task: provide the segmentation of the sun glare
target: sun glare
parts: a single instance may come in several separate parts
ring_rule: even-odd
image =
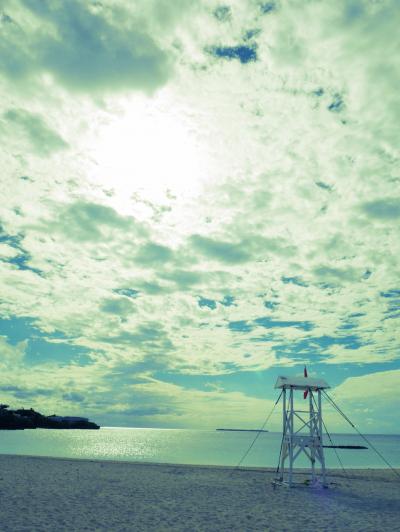
[[[97,184],[113,190],[114,194],[125,200],[137,191],[151,201],[160,201],[165,197],[166,191],[181,196],[191,196],[197,193],[205,175],[205,157],[201,156],[202,148],[196,140],[195,129],[182,118],[173,112],[167,113],[159,110],[151,112],[136,108],[134,112],[130,112],[106,125],[98,132],[96,141],[91,151],[96,167],[92,177]]]

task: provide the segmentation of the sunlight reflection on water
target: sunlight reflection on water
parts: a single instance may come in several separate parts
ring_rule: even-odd
[[[19,431],[0,431],[0,453],[90,459],[191,464],[236,465],[255,437],[255,433],[241,432],[227,432],[175,429],[142,429],[102,428],[98,430],[50,430],[42,429]],[[278,459],[281,437],[280,433],[263,433],[257,440],[251,452],[244,462],[243,466],[275,467]],[[396,468],[400,466],[400,436],[375,435],[369,437],[373,443]],[[347,451],[339,451],[341,459],[346,467],[386,467],[372,451]],[[363,443],[356,435],[334,435],[335,443],[359,445]],[[339,468],[336,456],[332,450],[326,448],[326,459],[328,467]],[[305,466],[305,462],[298,461],[298,467]]]

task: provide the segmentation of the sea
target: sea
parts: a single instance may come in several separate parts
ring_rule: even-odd
[[[278,462],[282,434],[273,432],[259,433],[206,430],[136,428],[103,427],[98,430],[71,430],[39,429],[19,431],[0,430],[0,454],[7,454],[118,461],[229,466],[236,466],[240,463],[242,467],[276,467]],[[400,467],[400,435],[367,435],[370,446],[356,434],[335,434],[331,436],[334,445],[366,445],[369,449],[359,450],[325,449],[326,467],[338,469],[342,467],[347,468],[387,468],[388,464],[374,451],[373,446],[392,467]],[[296,467],[307,467],[306,461],[299,458],[296,462]],[[326,437],[324,444],[331,444]]]

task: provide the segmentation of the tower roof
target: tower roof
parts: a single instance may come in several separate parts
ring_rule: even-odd
[[[318,379],[300,376],[296,377],[288,376],[290,377],[283,376],[279,376],[275,384],[275,388],[290,388],[302,390],[310,389],[313,391],[320,389],[326,389],[330,387],[326,381],[322,379]]]

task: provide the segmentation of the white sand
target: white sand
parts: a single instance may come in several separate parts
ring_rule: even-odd
[[[377,470],[350,470],[348,478],[340,471],[330,472],[330,489],[271,487],[274,474],[271,470],[251,469],[236,471],[226,468],[192,466],[124,463],[0,455],[0,531],[93,531],[98,530],[121,531],[125,530],[144,531],[270,531],[296,530],[301,532],[318,531],[400,531],[400,481],[391,471]]]

